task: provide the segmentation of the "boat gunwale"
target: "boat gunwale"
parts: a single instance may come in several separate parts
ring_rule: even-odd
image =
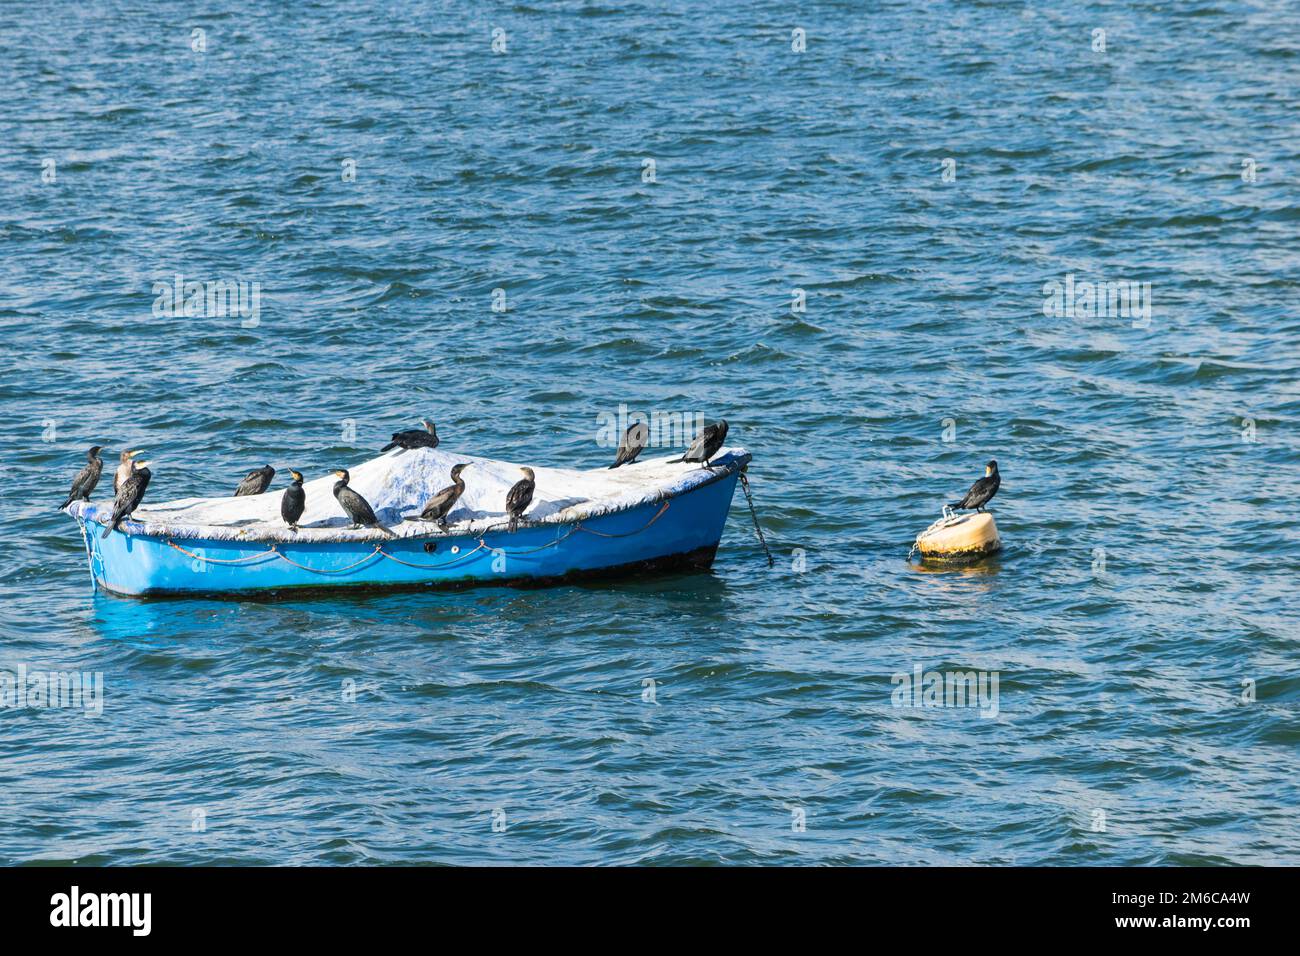
[[[145,538],[167,544],[175,542],[209,542],[223,549],[260,553],[264,549],[240,545],[313,545],[326,546],[373,545],[377,542],[425,541],[430,539],[481,538],[507,528],[505,521],[481,529],[447,530],[435,529],[397,536],[385,535],[379,532],[343,539],[333,538],[322,540],[302,538],[267,536],[228,539],[196,535],[182,536],[170,533],[145,530],[145,523],[128,518],[123,520],[117,531],[132,537]],[[743,451],[726,460],[723,470],[708,466],[710,477],[690,487],[658,494],[653,497],[582,517],[557,520],[552,516],[536,521],[520,520],[520,530],[550,527],[562,528],[625,513],[649,505],[658,504],[709,486],[745,470],[752,460],[752,453]],[[88,528],[102,529],[107,526],[97,518],[81,514],[80,510],[67,512],[82,526],[83,534],[89,533]],[[83,509],[88,506],[88,502],[76,502]],[[129,530],[133,524],[142,530]]]

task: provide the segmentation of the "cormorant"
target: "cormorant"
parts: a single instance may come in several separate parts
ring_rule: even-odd
[[[1000,484],[1000,477],[996,460],[990,460],[986,466],[985,476],[974,483],[963,499],[948,506],[953,509],[975,509],[983,512],[983,506],[989,502],[998,491]]]
[[[125,450],[120,453],[119,460],[119,465],[114,474],[114,492],[115,494],[120,490],[121,484],[133,473],[132,460],[143,452],[140,450],[129,451]]]
[[[60,506],[61,510],[77,499],[88,501],[101,476],[103,465],[102,460],[97,456],[102,446],[92,446],[87,452],[87,463],[80,471],[74,479],[67,500]]]
[[[535,475],[532,469],[527,467],[521,467],[521,471],[526,477],[512,486],[507,495],[506,504],[506,510],[509,517],[509,532],[516,532],[519,519],[532,501],[535,488]]]
[[[724,419],[718,422],[706,425],[691,445],[683,457],[669,463],[701,461],[707,469],[710,460],[721,448],[726,438],[728,431],[728,424]]]
[[[299,531],[298,522],[305,510],[305,493],[303,487],[303,474],[295,470],[289,469],[292,480],[283,493],[280,509],[282,517],[292,531]]]
[[[151,478],[150,462],[132,462],[133,471],[122,483],[113,503],[111,521],[105,528],[101,537],[106,538],[116,529],[124,518],[130,517],[141,502]]]
[[[609,468],[617,468],[622,465],[632,463],[646,446],[648,438],[648,426],[643,422],[636,422],[629,426],[624,435],[617,451],[616,460]]]
[[[421,512],[421,519],[427,521],[437,521],[443,531],[447,530],[446,517],[464,492],[465,484],[460,476],[463,470],[468,467],[468,463],[460,463],[452,467],[451,472],[452,485],[440,490],[427,501]],[[406,520],[417,520],[411,517]]]
[[[334,496],[353,523],[351,528],[368,527],[377,529],[391,536],[393,533],[380,524],[371,506],[363,497],[348,486],[350,475],[346,469],[338,469],[333,472],[339,479],[332,488]]]
[[[234,496],[242,496],[259,495],[265,492],[269,486],[276,472],[274,468],[268,464],[261,468],[250,471],[237,487]]]
[[[380,450],[382,454],[396,448],[407,450],[424,447],[432,449],[437,447],[439,443],[435,425],[431,420],[423,419],[422,424],[425,428],[400,431],[393,434],[390,443]]]

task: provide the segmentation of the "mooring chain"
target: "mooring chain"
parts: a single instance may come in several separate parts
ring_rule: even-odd
[[[377,544],[373,551],[351,565],[337,569],[320,569],[301,564],[284,554],[274,543],[265,550],[234,559],[218,559],[188,550],[170,539],[165,539],[167,545],[181,553],[198,561],[227,566],[239,565],[265,557],[275,556],[300,569],[319,574],[338,574],[354,569],[378,555],[405,566],[426,570],[435,570],[460,563],[480,551],[486,549],[494,550],[480,536],[477,548],[441,564],[434,565],[409,562],[385,551],[382,544]],[[580,522],[574,523],[566,533],[539,547],[520,551],[500,552],[508,557],[537,553],[555,546],[580,531],[606,538],[630,537],[643,532],[653,525],[670,508],[670,502],[664,501],[659,509],[644,526],[625,533],[606,533],[584,527]]]
[[[769,567],[774,567],[774,559],[766,541],[757,516],[752,494],[747,477],[746,468],[742,467],[739,472],[739,476],[747,501],[757,536],[767,557]]]

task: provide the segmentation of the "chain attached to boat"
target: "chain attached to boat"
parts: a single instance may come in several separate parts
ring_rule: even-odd
[[[574,530],[580,530],[586,533],[605,538],[616,538],[629,537],[642,532],[646,530],[658,520],[670,507],[670,502],[665,500],[660,509],[643,527],[630,532],[620,533],[607,533],[593,530],[582,526],[580,522],[574,525]]]
[[[487,548],[486,542],[480,538],[477,547],[466,553],[453,558],[449,561],[434,565],[406,561],[382,550],[382,544],[379,548],[378,553],[395,562],[405,566],[422,570],[440,570],[464,561],[481,550]]]
[[[379,555],[404,566],[425,570],[438,570],[464,561],[483,549],[499,550],[508,557],[536,553],[556,546],[579,531],[605,538],[629,537],[643,532],[655,523],[670,507],[670,501],[664,501],[659,509],[643,527],[628,532],[618,533],[603,532],[584,527],[580,521],[573,524],[566,533],[539,547],[525,550],[506,552],[502,549],[491,549],[482,536],[477,539],[477,547],[444,563],[433,565],[410,562],[385,551],[382,543],[376,544],[374,550],[355,562],[342,568],[328,569],[315,568],[301,564],[286,555],[273,543],[265,550],[233,559],[218,559],[188,550],[168,537],[165,541],[168,546],[197,561],[221,565],[238,565],[270,556],[275,556],[302,570],[319,574],[337,574],[352,570]]]
[[[774,559],[766,541],[757,516],[752,494],[747,477],[747,468],[742,466],[738,473],[748,504],[757,536],[767,557],[769,567],[774,567]]]
[[[175,550],[198,561],[221,565],[231,565],[244,563],[276,552],[275,546],[271,545],[266,551],[258,552],[235,559],[222,559],[210,558],[205,555],[190,551],[174,542],[170,539],[166,539],[166,543]]]

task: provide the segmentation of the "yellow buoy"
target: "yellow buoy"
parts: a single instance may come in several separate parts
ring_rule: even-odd
[[[987,511],[972,514],[948,515],[938,520],[916,538],[914,549],[919,551],[924,559],[954,561],[974,560],[992,554],[1002,547],[993,515]]]

